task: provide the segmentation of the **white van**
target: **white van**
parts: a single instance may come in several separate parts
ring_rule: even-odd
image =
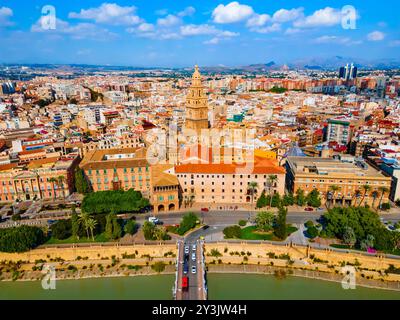
[[[158,218],[154,217],[150,217],[149,216],[148,221],[152,223],[157,224],[160,222]]]

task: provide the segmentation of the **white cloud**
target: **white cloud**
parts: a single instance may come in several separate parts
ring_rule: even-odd
[[[266,24],[271,18],[268,14],[255,14],[247,21],[246,26],[249,27],[260,27]]]
[[[392,47],[400,47],[400,40],[394,40],[390,42],[389,45]]]
[[[204,44],[211,45],[215,45],[219,43],[220,41],[220,39],[216,37],[215,37],[211,39],[203,42]]]
[[[170,14],[164,18],[160,18],[157,20],[157,24],[160,26],[167,27],[173,26],[181,23],[182,22],[180,18],[174,15]]]
[[[180,30],[182,35],[187,36],[195,35],[199,35],[216,34],[218,31],[218,29],[211,25],[206,24],[198,25],[190,24],[192,25],[189,25],[181,26]]]
[[[87,9],[81,9],[80,13],[73,12],[69,13],[69,18],[83,19],[88,20],[93,20],[98,23],[114,25],[133,25],[138,24],[143,21],[140,17],[135,14],[136,10],[136,6],[127,6],[123,7],[118,5],[114,3],[103,3],[100,7]]]
[[[182,11],[178,13],[178,16],[181,17],[188,16],[192,16],[196,11],[194,7],[190,6],[186,8]]]
[[[298,9],[293,9],[289,10],[285,9],[281,9],[275,12],[272,18],[274,22],[277,22],[282,23],[291,21],[296,20],[303,17],[304,15],[303,10],[304,12],[304,8],[296,8]]]
[[[254,11],[252,7],[247,5],[243,5],[236,1],[235,1],[226,5],[220,4],[214,9],[212,13],[213,21],[216,23],[224,24],[225,23],[233,23],[242,21],[248,18],[254,14]]]
[[[220,38],[226,38],[235,37],[239,35],[239,33],[237,33],[229,31],[220,30],[211,25],[206,24],[198,25],[190,24],[192,25],[189,25],[181,26],[180,31],[181,35],[184,36],[206,35],[215,35]]]
[[[350,38],[346,37],[333,36],[329,36],[325,35],[326,36],[322,36],[315,39],[314,40],[313,42],[318,43],[341,43],[343,44],[348,43],[352,40]]]
[[[254,28],[250,29],[251,31],[264,34],[268,33],[277,32],[281,30],[281,25],[277,23],[275,23],[269,26],[258,28]]]
[[[332,26],[336,25],[341,23],[342,15],[341,11],[330,7],[326,7],[326,8],[315,11],[311,16],[303,17],[298,20],[294,21],[294,27],[301,28],[313,27]]]
[[[370,41],[380,41],[384,40],[385,36],[386,35],[382,32],[378,31],[374,31],[372,32],[367,35],[367,39]]]
[[[154,25],[150,23],[143,23],[141,24],[137,27],[137,30],[140,32],[147,32],[154,31]]]
[[[296,34],[301,32],[303,30],[296,28],[288,28],[285,32],[286,35],[291,35]]]
[[[31,32],[40,33],[46,33],[50,35],[65,35],[69,36],[73,39],[82,40],[82,39],[105,40],[111,39],[116,37],[117,35],[104,28],[100,28],[94,24],[90,23],[79,23],[75,25],[71,25],[67,22],[60,19],[56,19],[56,29],[52,30],[49,30],[42,27],[46,17],[42,16],[31,28]]]
[[[6,7],[1,7],[0,10],[0,27],[5,26],[10,26],[14,24],[9,20],[13,15],[13,11],[10,8]]]

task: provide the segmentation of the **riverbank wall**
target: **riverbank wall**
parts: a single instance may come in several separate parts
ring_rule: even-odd
[[[367,255],[362,253],[348,252],[340,252],[328,249],[319,249],[302,246],[288,245],[277,245],[266,243],[234,242],[216,242],[214,243],[205,243],[205,247],[206,263],[208,266],[221,264],[230,265],[253,265],[283,267],[293,269],[309,271],[315,271],[340,275],[349,271],[349,267],[354,267],[355,274],[358,279],[400,282],[400,274],[388,272],[388,268],[400,268],[400,259],[388,258],[383,256]]]

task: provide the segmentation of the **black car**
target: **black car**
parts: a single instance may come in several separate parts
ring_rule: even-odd
[[[189,264],[186,262],[184,262],[183,270],[184,274],[188,274],[189,270]]]

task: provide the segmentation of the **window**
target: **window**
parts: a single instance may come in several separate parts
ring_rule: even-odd
[[[170,195],[169,197],[168,195],[168,200],[174,200],[174,195]]]
[[[163,196],[159,196],[159,201],[164,201],[164,197]]]

